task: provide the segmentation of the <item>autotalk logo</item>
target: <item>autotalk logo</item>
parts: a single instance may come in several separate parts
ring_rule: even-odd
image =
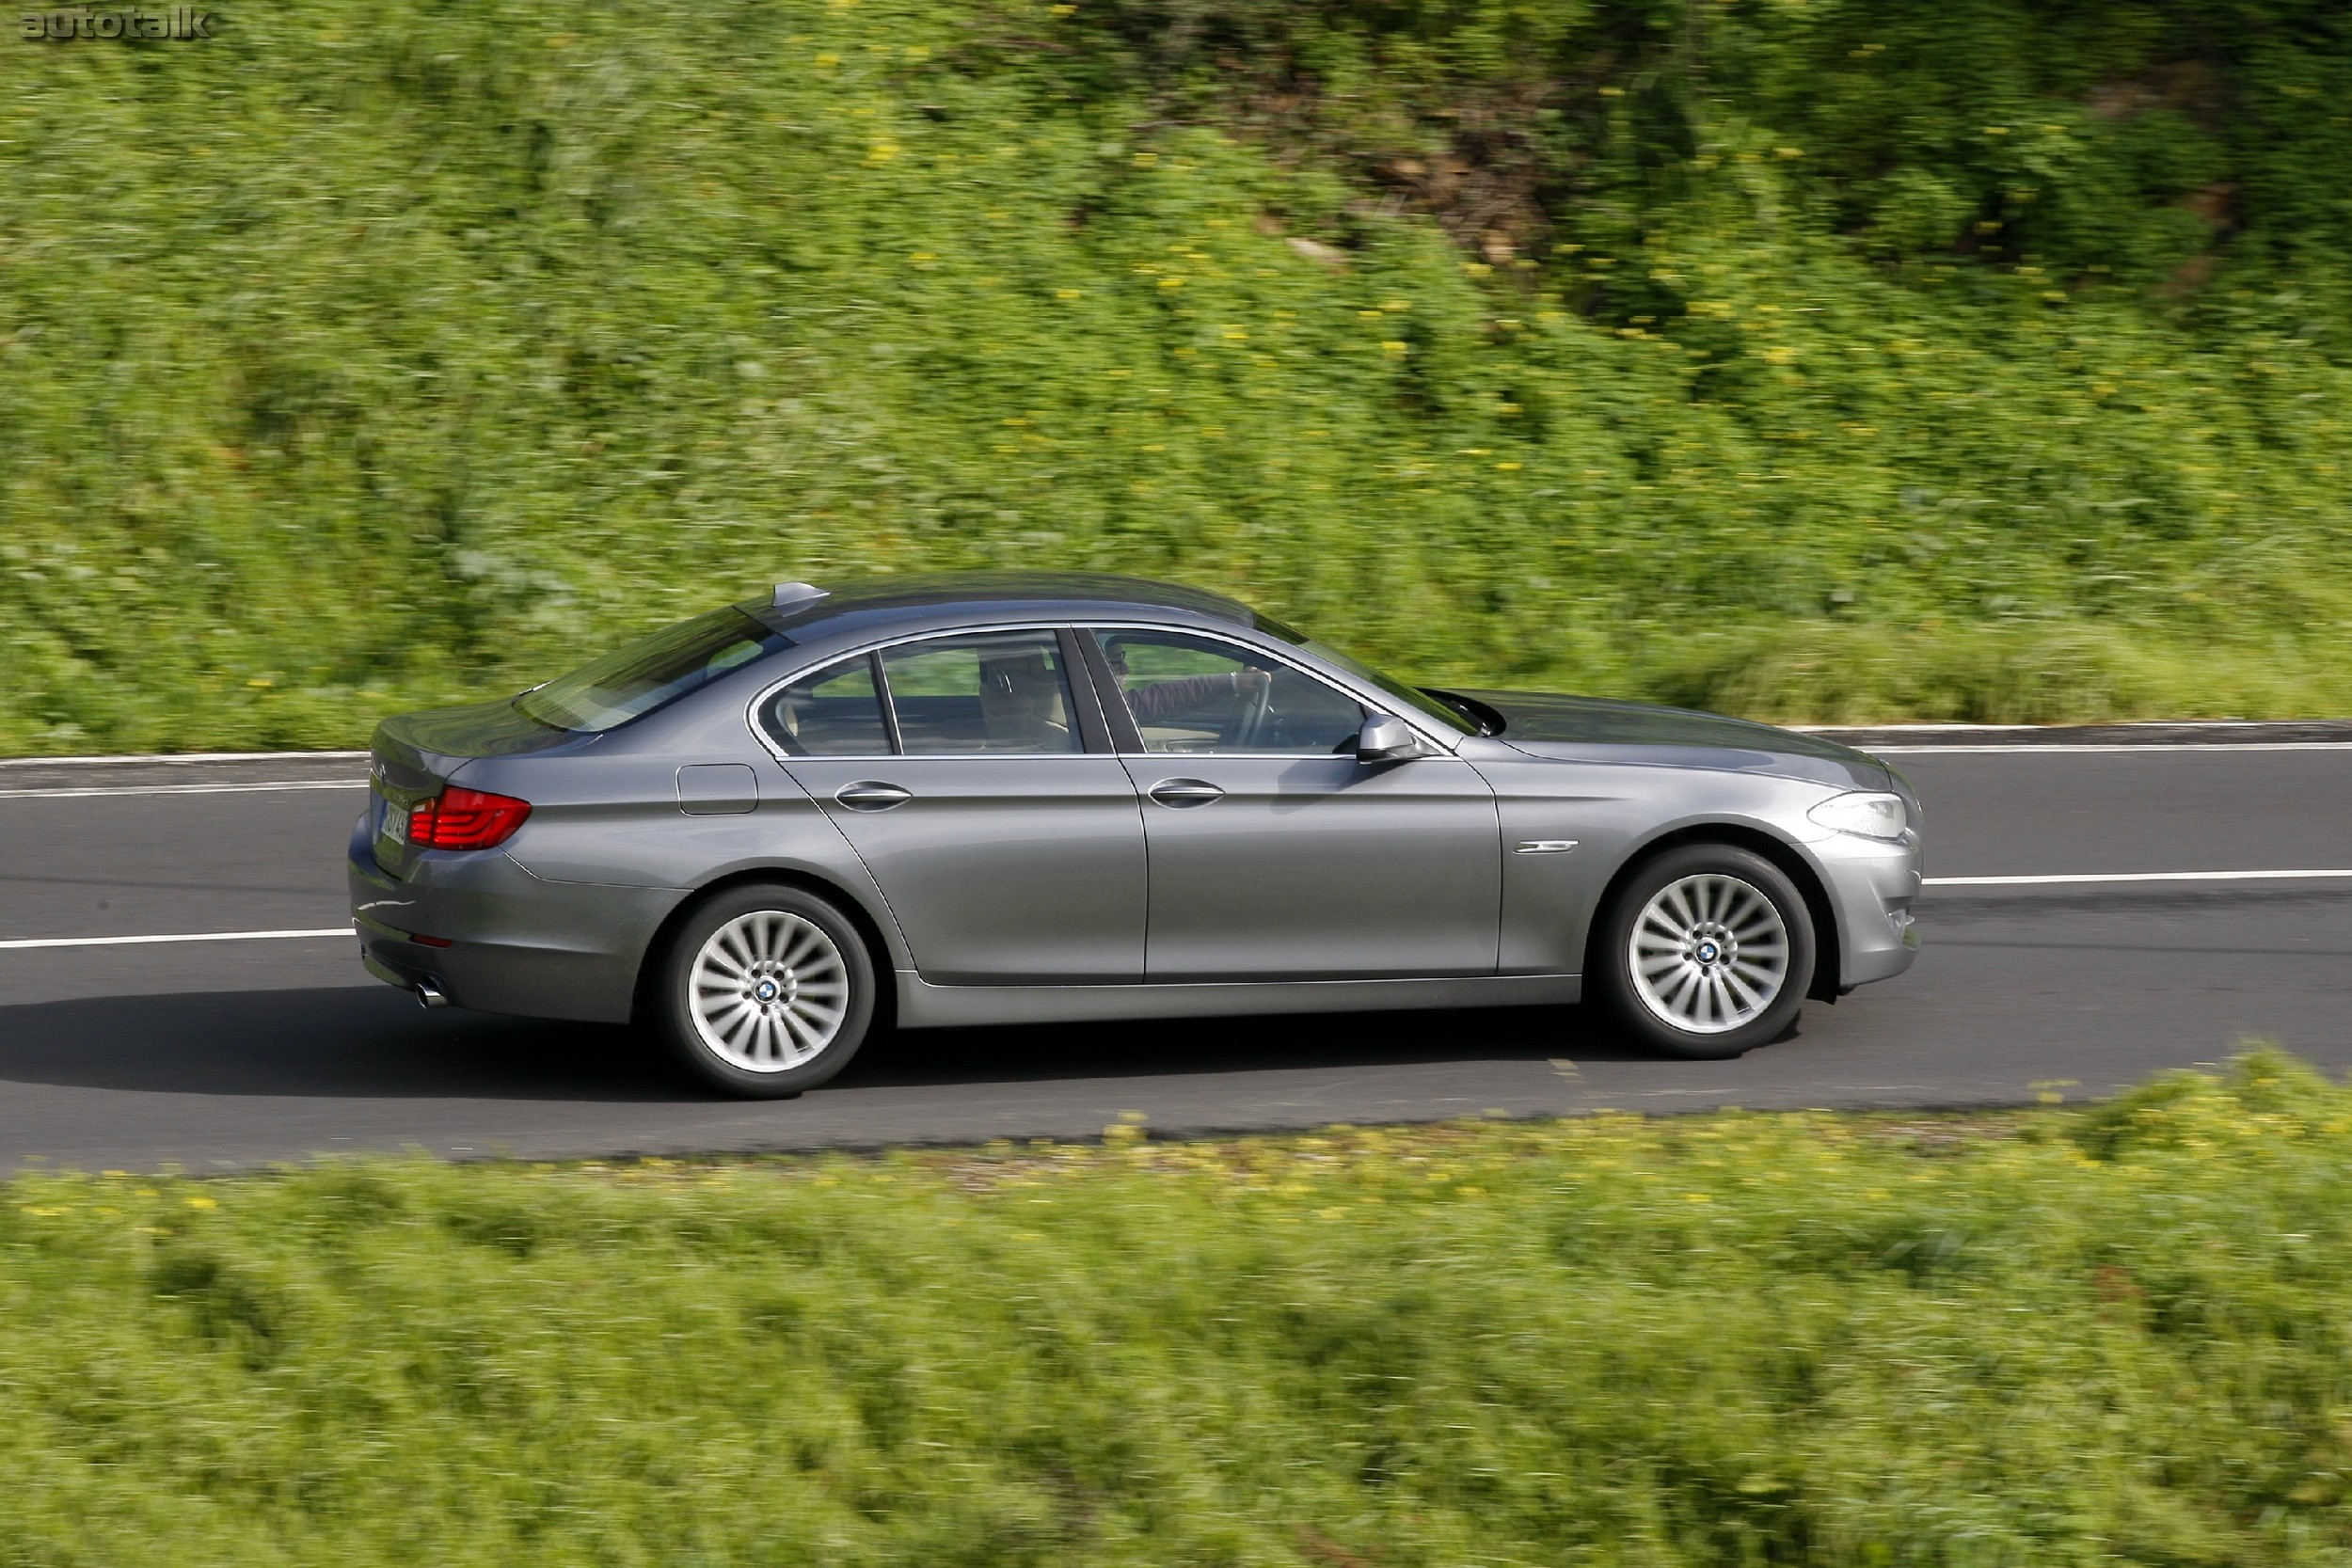
[[[77,40],[190,40],[214,38],[213,28],[223,19],[217,13],[188,7],[171,7],[157,10],[96,10],[78,8],[23,15],[20,22],[21,37],[29,41],[68,41]]]

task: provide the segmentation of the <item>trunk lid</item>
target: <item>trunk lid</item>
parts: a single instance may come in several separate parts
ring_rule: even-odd
[[[421,853],[407,840],[409,812],[421,801],[438,795],[464,765],[480,758],[547,750],[585,738],[532,721],[516,710],[511,699],[396,716],[380,722],[372,740],[369,836],[377,865],[393,877],[405,879]]]

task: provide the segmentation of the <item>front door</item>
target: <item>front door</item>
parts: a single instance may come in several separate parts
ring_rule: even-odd
[[[852,844],[881,888],[924,980],[944,985],[1135,982],[1142,976],[1146,891],[1144,837],[1134,787],[1114,754],[1087,749],[1057,635],[1028,631],[949,636],[906,643],[834,666],[782,690],[762,710],[763,724],[788,754],[784,765]]]
[[[1267,653],[1206,635],[1104,627],[1094,633],[1140,746],[1122,756],[1141,800],[1151,870],[1145,978],[1156,983],[1463,976],[1496,973],[1500,904],[1499,827],[1494,794],[1467,763],[1446,756],[1364,766],[1353,754],[1366,711],[1352,696]]]

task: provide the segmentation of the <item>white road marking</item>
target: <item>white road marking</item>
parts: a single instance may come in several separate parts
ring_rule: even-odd
[[[2170,754],[2185,752],[2267,752],[2352,751],[2352,741],[2286,741],[2279,742],[2216,742],[1997,744],[1944,744],[1865,746],[1860,749],[1871,755],[1972,754],[2007,756]]]
[[[1923,878],[1924,887],[2060,885],[2182,881],[2245,881],[2352,879],[2352,869],[2297,869],[2290,870],[2156,872],[2137,873],[2025,875]]]
[[[0,940],[0,950],[9,950],[214,942],[350,938],[356,935],[354,927],[346,926],[332,928],[93,937]]]
[[[358,779],[75,787],[0,789],[0,799],[74,799],[357,789],[366,787],[369,780]]]
[[[2323,719],[2264,721],[2238,719],[2143,721],[2055,724],[1939,722],[1875,724],[1788,724],[1780,726],[1804,733],[1848,734],[1863,732],[1948,735],[1981,734],[2036,735],[2072,729],[2095,728],[2128,732],[2264,730],[2341,722]]]
[[[158,764],[185,766],[260,761],[305,761],[359,759],[371,756],[367,751],[326,751],[322,752],[280,752],[134,754],[93,756],[30,756],[0,759],[0,768],[62,766],[102,766],[141,764]]]

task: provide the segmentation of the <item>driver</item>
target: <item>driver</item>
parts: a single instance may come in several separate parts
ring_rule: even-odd
[[[1131,684],[1124,645],[1114,641],[1103,643],[1104,655],[1136,721],[1140,723],[1173,718],[1215,701],[1245,696],[1254,701],[1269,689],[1272,675],[1265,670],[1248,666],[1224,673]]]

